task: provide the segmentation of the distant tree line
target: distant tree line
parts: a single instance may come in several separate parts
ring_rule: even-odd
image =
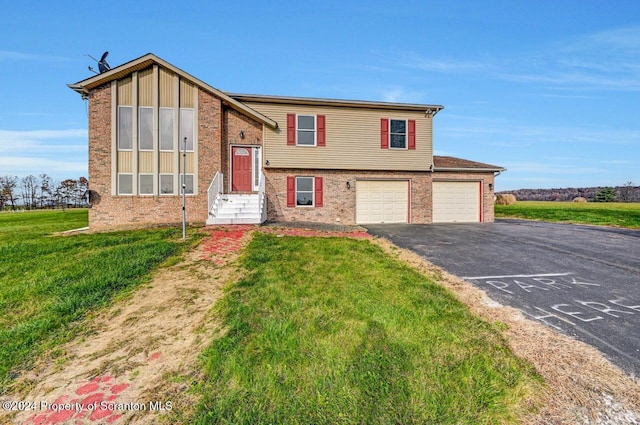
[[[591,202],[640,202],[640,186],[635,186],[633,182],[628,182],[624,185],[615,187],[564,188],[554,189],[523,189],[508,191],[496,192],[505,194],[508,193],[515,195],[518,201],[570,201],[581,196]]]
[[[6,175],[0,177],[0,211],[5,210],[27,209],[28,210],[48,208],[61,208],[84,207],[88,206],[88,180],[84,176],[77,179],[66,179],[60,182],[56,182],[45,173],[38,176],[30,175],[22,178]]]

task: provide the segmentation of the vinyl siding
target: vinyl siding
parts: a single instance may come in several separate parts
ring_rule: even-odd
[[[250,107],[276,121],[279,129],[273,130],[265,126],[264,141],[265,148],[263,160],[268,161],[271,168],[303,168],[381,170],[427,171],[432,163],[432,118],[423,112],[344,107],[270,104],[257,102],[244,102]],[[287,113],[326,115],[326,147],[287,146]],[[380,149],[380,118],[416,120],[416,150]]]
[[[160,160],[160,170],[159,172],[164,174],[167,173],[174,173],[174,152],[159,152]]]
[[[139,173],[150,174],[154,172],[153,162],[154,156],[154,152],[150,151],[142,151],[138,153],[138,161],[139,165],[138,169]]]
[[[117,102],[118,106],[133,106],[132,97],[132,77],[128,77],[118,81],[117,88],[118,91],[117,96]]]
[[[153,96],[154,92],[153,81],[153,69],[149,68],[138,73],[138,106],[146,106],[150,107],[153,106]]]
[[[159,91],[160,103],[160,107],[175,107],[176,105],[174,99],[174,74],[160,67],[159,72],[159,84],[160,86]]]
[[[118,151],[117,158],[117,173],[131,173],[133,170],[133,151]]]

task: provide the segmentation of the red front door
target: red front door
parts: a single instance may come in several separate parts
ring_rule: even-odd
[[[232,191],[252,191],[252,161],[251,148],[237,147],[232,147]]]

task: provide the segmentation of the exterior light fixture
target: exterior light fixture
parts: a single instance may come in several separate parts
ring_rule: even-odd
[[[244,131],[240,131],[240,138],[242,139],[246,138],[245,137]]]
[[[346,188],[349,189],[351,188],[350,182],[348,180],[346,183]]]

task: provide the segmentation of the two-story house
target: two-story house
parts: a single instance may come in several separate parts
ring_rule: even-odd
[[[182,218],[182,189],[186,194],[186,212],[189,223],[259,223],[265,221],[302,221],[349,224],[386,223],[474,222],[493,221],[493,178],[503,168],[457,158],[433,156],[433,117],[444,107],[435,105],[233,94],[219,90],[152,54],[147,55],[69,86],[89,102],[89,136],[90,228],[104,229],[116,226],[176,223]]]

